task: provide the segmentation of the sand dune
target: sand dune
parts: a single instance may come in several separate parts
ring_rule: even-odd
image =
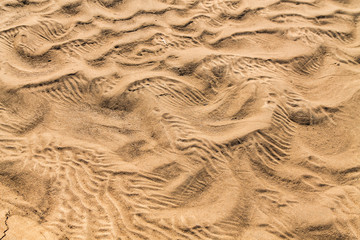
[[[359,33],[360,0],[34,0],[2,0],[0,7],[0,240],[19,240],[219,239],[262,240],[360,240],[360,42]]]

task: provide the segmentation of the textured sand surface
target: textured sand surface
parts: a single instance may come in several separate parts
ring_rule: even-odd
[[[1,0],[0,8],[0,240],[91,240],[160,239],[321,240],[360,240],[360,1],[356,0],[44,0]]]

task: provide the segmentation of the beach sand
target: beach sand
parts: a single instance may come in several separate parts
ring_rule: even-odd
[[[92,240],[179,239],[300,240],[360,240],[360,39],[360,1],[353,0],[19,0],[2,0],[0,7],[0,240]]]

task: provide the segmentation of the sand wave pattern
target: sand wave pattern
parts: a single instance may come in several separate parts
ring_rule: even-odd
[[[322,240],[360,240],[360,17],[360,2],[355,0],[45,0],[2,0],[0,7],[0,240],[92,240],[159,239]]]

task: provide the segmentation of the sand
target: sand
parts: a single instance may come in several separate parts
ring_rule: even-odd
[[[360,29],[360,1],[355,0],[43,0],[2,0],[0,7],[0,240],[90,240],[161,239],[319,240],[360,240]]]

